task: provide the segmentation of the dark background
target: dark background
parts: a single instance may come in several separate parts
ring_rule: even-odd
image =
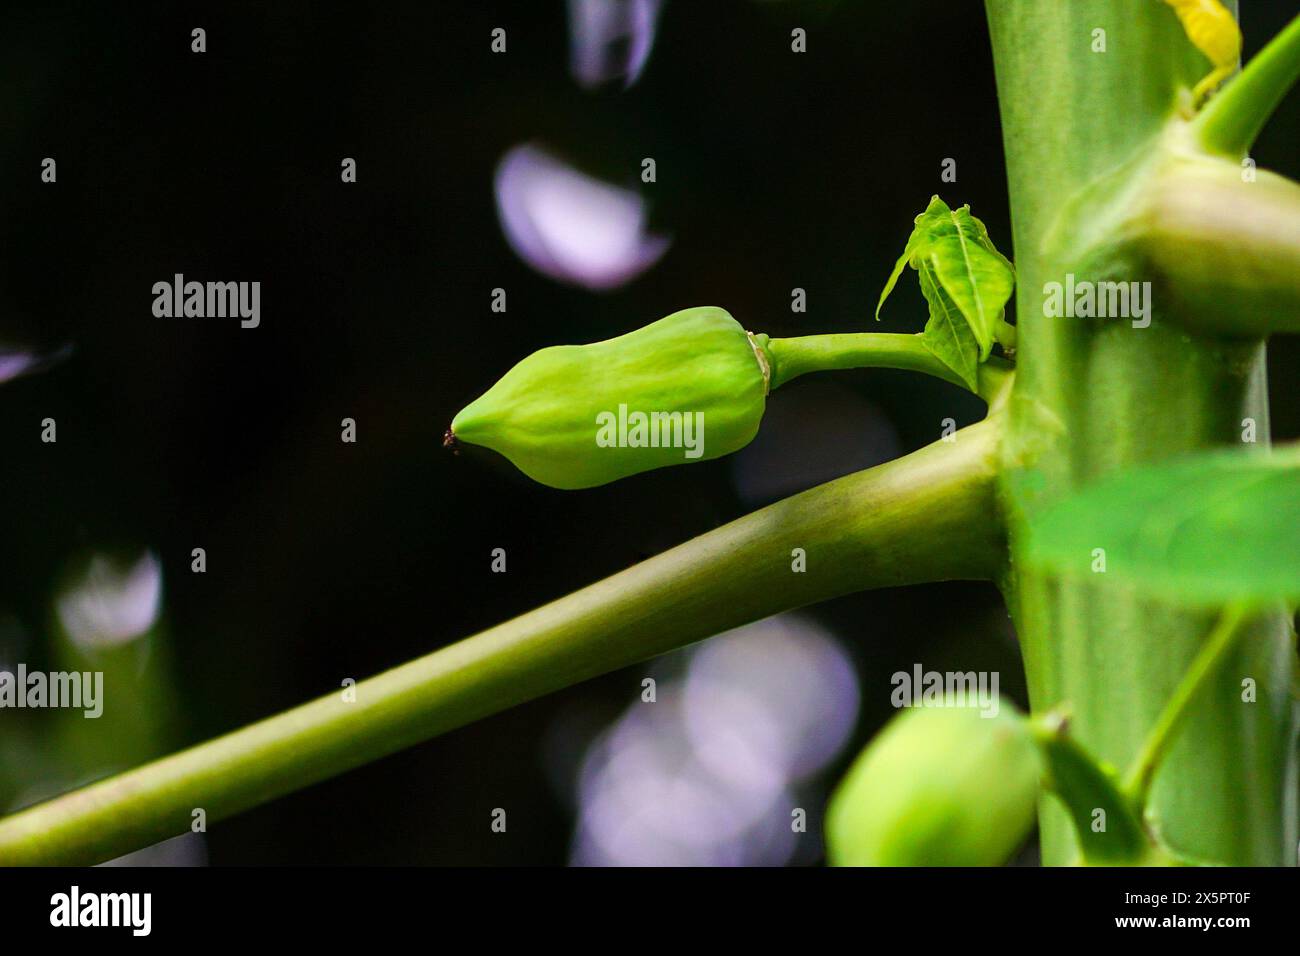
[[[156,552],[164,567],[164,674],[171,696],[144,749],[157,753],[234,728],[497,623],[745,513],[780,491],[793,491],[934,441],[945,416],[964,424],[981,416],[980,402],[938,381],[888,371],[844,373],[783,388],[749,456],[652,473],[586,492],[562,492],[532,484],[490,454],[446,455],[439,441],[453,414],[520,358],[543,345],[608,338],[689,305],[723,305],[747,327],[779,335],[864,329],[912,220],[933,193],[973,207],[1003,251],[1012,252],[992,65],[980,3],[925,0],[899,4],[669,0],[648,67],[632,90],[583,91],[571,80],[563,3],[474,1],[400,4],[44,4],[8,9],[0,30],[0,105],[7,120],[0,158],[0,343],[74,351],[52,370],[0,385],[0,631],[33,667],[49,656],[50,603],[69,564],[89,551]],[[211,863],[564,863],[574,819],[547,764],[555,726],[600,726],[636,698],[645,668],[633,668],[516,709],[211,827],[206,850]],[[618,291],[597,295],[535,274],[504,242],[493,204],[492,172],[507,148],[533,139],[607,180],[635,185],[643,156],[657,159],[658,182],[642,188],[672,246],[657,267]],[[1000,669],[1004,691],[1024,702],[1010,624],[991,586],[950,584],[858,595],[812,611],[855,655],[864,698],[855,742],[865,741],[890,713],[888,675],[919,660],[932,669]],[[0,750],[0,804],[21,802],[35,780],[50,789],[144,756],[122,743],[59,760],[59,740],[38,718],[8,714],[10,745]],[[197,279],[262,281],[262,327],[245,331],[235,319],[155,319],[151,285],[178,272]],[[1275,439],[1300,436],[1297,341],[1279,340],[1269,354]],[[1299,110],[1294,92],[1253,151],[1259,164],[1296,177]],[[1294,3],[1243,3],[1248,56],[1294,12]],[[919,331],[925,308],[913,284],[901,284],[882,330]],[[509,836],[490,834],[487,815],[511,807]],[[489,573],[491,548],[507,548],[509,573]],[[39,182],[42,157],[57,158],[58,184]],[[358,444],[339,442],[342,417],[358,420]],[[809,53],[790,53],[790,29],[807,29]],[[490,53],[489,32],[507,28],[508,54]],[[358,160],[358,183],[339,182],[342,157]],[[207,548],[208,573],[190,573],[190,550]],[[790,313],[791,288],[807,289],[808,313]],[[39,422],[57,419],[58,444],[41,444]],[[192,27],[207,29],[208,53],[190,53]],[[958,159],[957,184],[939,182],[943,158]],[[490,311],[492,288],[508,290],[508,313]]]

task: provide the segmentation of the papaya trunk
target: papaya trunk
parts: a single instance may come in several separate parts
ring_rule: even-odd
[[[1019,632],[1034,711],[1068,706],[1076,739],[1121,770],[1131,762],[1212,625],[1212,617],[1144,601],[1098,580],[1066,584],[1019,571],[1026,522],[1037,510],[1110,471],[1215,445],[1241,444],[1245,419],[1252,419],[1260,442],[1268,441],[1264,340],[1223,338],[1189,331],[1153,281],[1149,326],[1121,318],[1066,318],[1045,316],[1043,286],[1067,278],[1153,280],[1141,260],[1108,259],[1105,275],[1046,240],[1066,202],[1095,181],[1151,148],[1186,103],[1183,93],[1209,72],[1209,64],[1188,41],[1170,8],[1153,0],[1097,0],[1088,4],[1041,0],[987,0],[1008,166],[1017,272],[1018,372],[1008,408],[1001,495],[1009,524],[1011,561],[1002,585]],[[1244,866],[1296,863],[1295,648],[1289,616],[1281,609],[1260,619],[1210,682],[1155,778],[1147,818],[1176,851],[1209,862]],[[1072,862],[1077,843],[1064,812],[1048,799],[1039,813],[1044,864]]]

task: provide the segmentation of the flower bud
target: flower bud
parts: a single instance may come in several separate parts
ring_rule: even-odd
[[[533,480],[561,489],[587,488],[658,467],[720,457],[745,446],[756,434],[764,409],[769,377],[765,335],[751,336],[724,309],[702,307],[683,310],[626,335],[588,345],[547,347],[523,359],[482,396],[461,411],[453,421],[445,442],[463,441],[497,450]]]
[[[1003,864],[1025,839],[1033,824],[1041,772],[1040,759],[1027,722],[1006,700],[991,718],[980,707],[914,707],[893,718],[856,760],[833,795],[827,812],[826,833],[829,860],[836,865],[887,866],[974,866]]]

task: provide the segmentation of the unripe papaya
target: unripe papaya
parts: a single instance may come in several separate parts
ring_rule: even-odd
[[[561,489],[589,488],[654,468],[723,456],[746,445],[756,434],[764,409],[770,375],[764,335],[752,336],[722,308],[702,307],[683,310],[623,336],[587,345],[547,347],[523,359],[492,387],[455,417],[445,439],[485,446],[499,452],[533,480]]]
[[[914,707],[895,716],[854,762],[833,795],[827,811],[826,831],[828,858],[835,865],[866,866],[987,866],[1003,864],[1025,839],[1033,825],[1042,769],[1030,726],[1005,700],[995,716],[988,717],[977,707]]]

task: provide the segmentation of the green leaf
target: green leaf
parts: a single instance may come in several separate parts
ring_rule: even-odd
[[[994,341],[997,324],[1014,286],[1014,270],[1010,263],[993,245],[982,222],[969,213],[969,205],[953,210],[933,201],[925,216],[928,228],[923,255],[937,276],[939,283],[956,304],[969,324],[980,347],[980,360],[987,359]]]
[[[1046,767],[1045,784],[1064,806],[1072,821],[1082,860],[1091,865],[1131,865],[1141,862],[1151,852],[1152,848],[1133,807],[1122,792],[1114,769],[1099,762],[1067,733],[1068,722],[1062,715],[1053,713],[1034,721],[1033,731]],[[1099,830],[1094,827],[1099,809],[1105,812],[1105,826]]]
[[[977,361],[986,360],[999,333],[999,324],[1014,285],[1014,270],[1010,262],[996,250],[982,222],[971,214],[968,205],[952,210],[936,194],[923,213],[916,218],[914,228],[903,254],[897,261],[878,302],[876,317],[907,264],[922,273],[928,268],[934,280],[929,286],[922,280],[922,290],[931,306],[932,317],[936,310],[934,290],[941,289],[967,325],[978,347]],[[937,310],[947,316],[951,309],[947,302]]]
[[[1043,513],[1030,527],[1027,557],[1030,565],[1059,575],[1128,582],[1153,594],[1190,607],[1216,607],[1232,602],[1300,601],[1300,448],[1293,446],[1271,452],[1210,452],[1159,465],[1135,468],[1095,484]],[[1104,571],[1098,571],[1097,549],[1104,549]]]
[[[879,297],[875,317],[879,321],[880,313],[884,303],[894,288],[905,267],[910,264],[915,268],[914,258],[927,238],[928,226],[923,226],[922,222],[936,203],[944,205],[938,196],[933,196],[928,210],[914,218],[914,228],[909,238],[904,251],[896,262],[889,278]]]
[[[918,271],[922,292],[929,306],[930,317],[921,339],[926,348],[956,373],[971,391],[976,391],[980,348],[968,324],[951,298],[944,292],[930,268],[923,263]]]

